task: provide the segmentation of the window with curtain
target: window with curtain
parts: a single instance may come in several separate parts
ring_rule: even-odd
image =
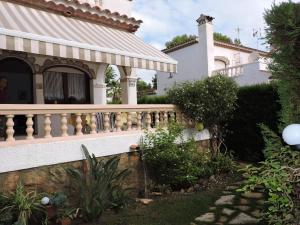
[[[86,75],[83,74],[67,73],[50,71],[44,72],[44,91],[45,103],[72,104],[82,104],[89,103],[89,81]]]

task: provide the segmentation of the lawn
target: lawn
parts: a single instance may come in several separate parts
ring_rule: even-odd
[[[132,204],[131,206],[117,214],[113,215],[109,214],[104,215],[102,219],[102,224],[108,225],[188,225],[199,215],[208,211],[210,206],[212,206],[217,199],[222,195],[221,189],[217,189],[213,190],[196,193],[183,195],[174,195],[167,197],[165,197],[155,200],[155,202],[147,206],[136,203]]]
[[[239,185],[233,182],[226,183],[218,184],[213,188],[205,191],[187,194],[188,193],[183,194],[179,193],[156,198],[153,203],[146,205],[135,202],[131,203],[129,207],[116,214],[110,212],[106,212],[101,219],[101,223],[97,223],[97,225],[101,224],[106,225],[190,225],[191,223],[199,225],[216,224],[215,223],[198,222],[194,219],[209,212],[213,212],[217,222],[225,218],[224,222],[221,224],[227,224],[243,212],[252,217],[260,218],[260,216],[253,216],[253,212],[260,210],[264,207],[260,202],[262,198],[245,197],[242,193],[237,193],[235,190]],[[235,197],[231,204],[217,205],[215,203],[220,197],[226,195],[234,195]],[[262,222],[250,223],[242,223],[249,225],[265,225],[266,223]],[[224,214],[224,208],[231,209],[233,213],[229,215]],[[247,207],[249,209],[239,209],[237,206]],[[233,187],[234,189],[229,189]]]

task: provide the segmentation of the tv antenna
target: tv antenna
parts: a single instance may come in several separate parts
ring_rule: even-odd
[[[262,37],[261,28],[255,29],[253,27],[253,38],[256,38],[257,45],[257,49],[259,49],[259,41],[261,38]]]
[[[238,27],[236,28],[237,36],[237,40],[240,41],[240,34],[242,30],[240,27]]]

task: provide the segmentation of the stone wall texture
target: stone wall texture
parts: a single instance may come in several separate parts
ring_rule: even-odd
[[[48,166],[41,167],[24,170],[17,171],[5,173],[0,174],[0,191],[6,193],[14,190],[19,182],[23,183],[27,189],[35,189],[39,192],[52,193],[62,191],[68,193],[72,184],[65,170],[67,168],[74,168],[83,169],[83,161],[77,161],[63,164]],[[137,194],[142,188],[143,182],[142,164],[140,159],[139,152],[128,152],[130,153],[121,154],[120,159],[119,168],[121,169],[130,168],[131,174],[127,178],[125,182],[126,187],[132,187]]]

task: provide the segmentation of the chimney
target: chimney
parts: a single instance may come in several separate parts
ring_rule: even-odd
[[[200,57],[202,68],[203,68],[200,75],[203,76],[211,76],[214,69],[214,45],[213,30],[213,26],[212,22],[214,18],[210,16],[202,14],[201,14],[199,18],[197,20],[198,26],[199,44],[201,59]]]

